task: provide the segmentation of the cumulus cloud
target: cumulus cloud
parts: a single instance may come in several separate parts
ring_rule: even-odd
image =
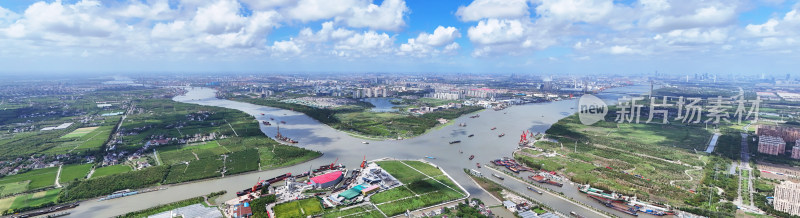
[[[561,21],[578,22],[597,22],[607,17],[611,13],[614,8],[613,0],[541,0],[540,4],[536,8],[537,14],[553,19]]]
[[[22,19],[18,20],[7,29],[7,34],[12,37],[23,37],[27,36],[36,37],[44,37],[50,39],[57,40],[63,36],[76,37],[108,37],[113,32],[119,29],[120,25],[114,20],[109,18],[96,15],[101,12],[100,1],[83,0],[72,5],[63,5],[61,1],[56,1],[51,3],[41,2],[37,2],[26,9]]]
[[[517,41],[523,37],[525,31],[521,21],[517,20],[496,19],[492,18],[487,20],[480,21],[477,25],[468,29],[468,36],[473,43],[481,44],[483,45],[505,43]]]
[[[475,21],[487,18],[517,18],[527,16],[529,15],[529,9],[527,0],[476,0],[466,6],[460,6],[455,14],[463,21]]]
[[[375,30],[388,30],[395,31],[400,29],[405,26],[404,16],[409,10],[404,0],[384,0],[381,5],[377,5],[365,0],[301,0],[293,7],[287,10],[288,17],[304,22],[314,21],[333,18],[338,22],[348,26],[357,28],[366,27]]]
[[[453,54],[460,48],[460,45],[453,41],[461,36],[460,32],[454,27],[447,27],[439,26],[434,30],[433,35],[425,32],[421,33],[415,38],[408,39],[407,43],[401,44],[399,50],[398,54],[422,57],[436,55],[440,53]],[[442,51],[436,48],[441,47],[445,46]]]

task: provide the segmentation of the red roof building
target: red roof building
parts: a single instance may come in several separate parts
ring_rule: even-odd
[[[344,176],[342,171],[334,171],[319,176],[313,177],[309,180],[311,180],[310,184],[315,186],[318,188],[327,188],[335,185],[342,181],[343,177]]]

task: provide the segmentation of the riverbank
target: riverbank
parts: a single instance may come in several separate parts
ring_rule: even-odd
[[[486,163],[498,157],[507,156],[517,148],[518,139],[513,137],[496,137],[500,132],[510,133],[526,129],[532,132],[543,132],[560,119],[575,112],[569,109],[577,104],[577,100],[571,100],[521,105],[508,108],[502,111],[485,110],[477,113],[481,116],[475,119],[463,117],[454,120],[457,122],[468,122],[467,127],[449,125],[411,139],[378,141],[363,145],[360,139],[354,138],[343,132],[332,128],[298,112],[215,98],[214,89],[200,88],[190,88],[186,96],[179,96],[174,99],[181,102],[236,109],[257,117],[273,117],[277,120],[285,120],[289,124],[281,125],[281,133],[300,140],[296,146],[325,153],[320,157],[302,164],[298,164],[277,170],[267,170],[256,173],[241,174],[199,182],[173,186],[157,194],[147,193],[113,200],[113,204],[102,202],[85,202],[80,207],[70,210],[72,217],[108,217],[185,199],[222,188],[228,192],[222,199],[233,198],[236,191],[252,186],[254,181],[264,178],[269,178],[290,172],[306,172],[310,166],[318,166],[330,164],[336,161],[348,166],[358,166],[364,157],[370,158],[391,156],[400,159],[417,159],[433,155],[437,158],[428,160],[446,171],[474,197],[486,202],[496,201],[488,194],[482,191],[465,174],[452,172],[462,171],[465,166],[475,166],[475,162]],[[574,210],[582,214],[589,214],[592,212],[573,206],[571,202],[556,198],[536,199],[560,211]],[[275,127],[261,126],[261,131],[269,135],[275,135]],[[618,99],[622,94],[616,93],[598,95],[604,99]],[[590,199],[577,199],[595,207],[603,207]],[[454,144],[442,143],[460,138],[461,143]],[[467,159],[470,154],[476,154],[474,160]],[[489,130],[493,126],[497,126],[497,130]],[[514,188],[524,190],[524,186]],[[466,136],[474,133],[474,137]],[[644,89],[650,87],[638,87]]]

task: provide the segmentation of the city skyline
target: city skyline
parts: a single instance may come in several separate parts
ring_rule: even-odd
[[[0,61],[4,66],[0,73],[127,72],[423,72],[572,73],[576,74],[661,72],[665,74],[728,73],[781,75],[791,73],[796,64],[798,43],[795,38],[800,30],[800,3],[776,0],[730,1],[601,1],[597,0],[541,1],[404,1],[400,0],[282,1],[225,0],[205,1],[83,1],[6,1],[0,3]]]

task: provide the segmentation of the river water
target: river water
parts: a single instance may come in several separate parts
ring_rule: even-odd
[[[395,98],[365,98],[361,101],[368,102],[374,105],[376,107],[371,108],[370,111],[375,112],[394,112],[399,110],[397,109],[392,107],[398,106],[391,102],[391,101],[397,99]]]
[[[185,95],[176,97],[172,100],[181,102],[223,107],[240,110],[254,116],[259,120],[286,121],[281,126],[281,133],[300,142],[296,146],[323,152],[322,156],[306,163],[284,168],[230,176],[221,178],[168,186],[169,189],[100,202],[93,200],[82,202],[80,206],[69,211],[71,217],[108,217],[202,195],[221,190],[229,191],[219,200],[226,200],[235,197],[235,192],[252,186],[258,179],[270,178],[287,172],[298,173],[330,163],[336,160],[350,168],[357,167],[365,156],[368,160],[389,157],[400,159],[422,159],[430,155],[437,159],[425,159],[443,168],[473,196],[493,205],[500,204],[484,192],[463,172],[464,167],[474,169],[476,162],[486,166],[490,161],[502,157],[509,157],[517,148],[518,134],[525,130],[533,132],[543,132],[560,119],[576,112],[577,99],[515,106],[499,111],[487,110],[480,112],[480,118],[470,118],[463,116],[454,121],[458,123],[467,123],[466,127],[450,125],[417,137],[403,140],[369,141],[369,144],[362,144],[365,140],[356,138],[334,129],[298,112],[215,98],[215,90],[206,88],[188,88],[189,92]],[[574,211],[588,217],[598,217],[593,211],[578,207],[570,202],[546,193],[542,195],[532,195],[520,184],[513,184],[507,179],[505,184],[519,192],[544,203],[564,214]],[[626,94],[640,94],[647,91],[648,87],[642,85],[611,89],[597,96],[609,103]],[[626,216],[621,213],[608,209],[579,193],[573,185],[565,184],[563,188],[551,187],[593,207],[608,211],[619,216]],[[276,134],[276,125],[268,126],[261,125],[261,130],[271,137]],[[486,177],[494,171],[484,168],[479,169]],[[454,140],[462,140],[457,144],[448,144]],[[469,155],[476,155],[473,161],[468,160]],[[497,137],[502,133],[507,133],[506,137]],[[466,137],[473,133],[475,137]],[[496,130],[489,129],[497,126]]]

